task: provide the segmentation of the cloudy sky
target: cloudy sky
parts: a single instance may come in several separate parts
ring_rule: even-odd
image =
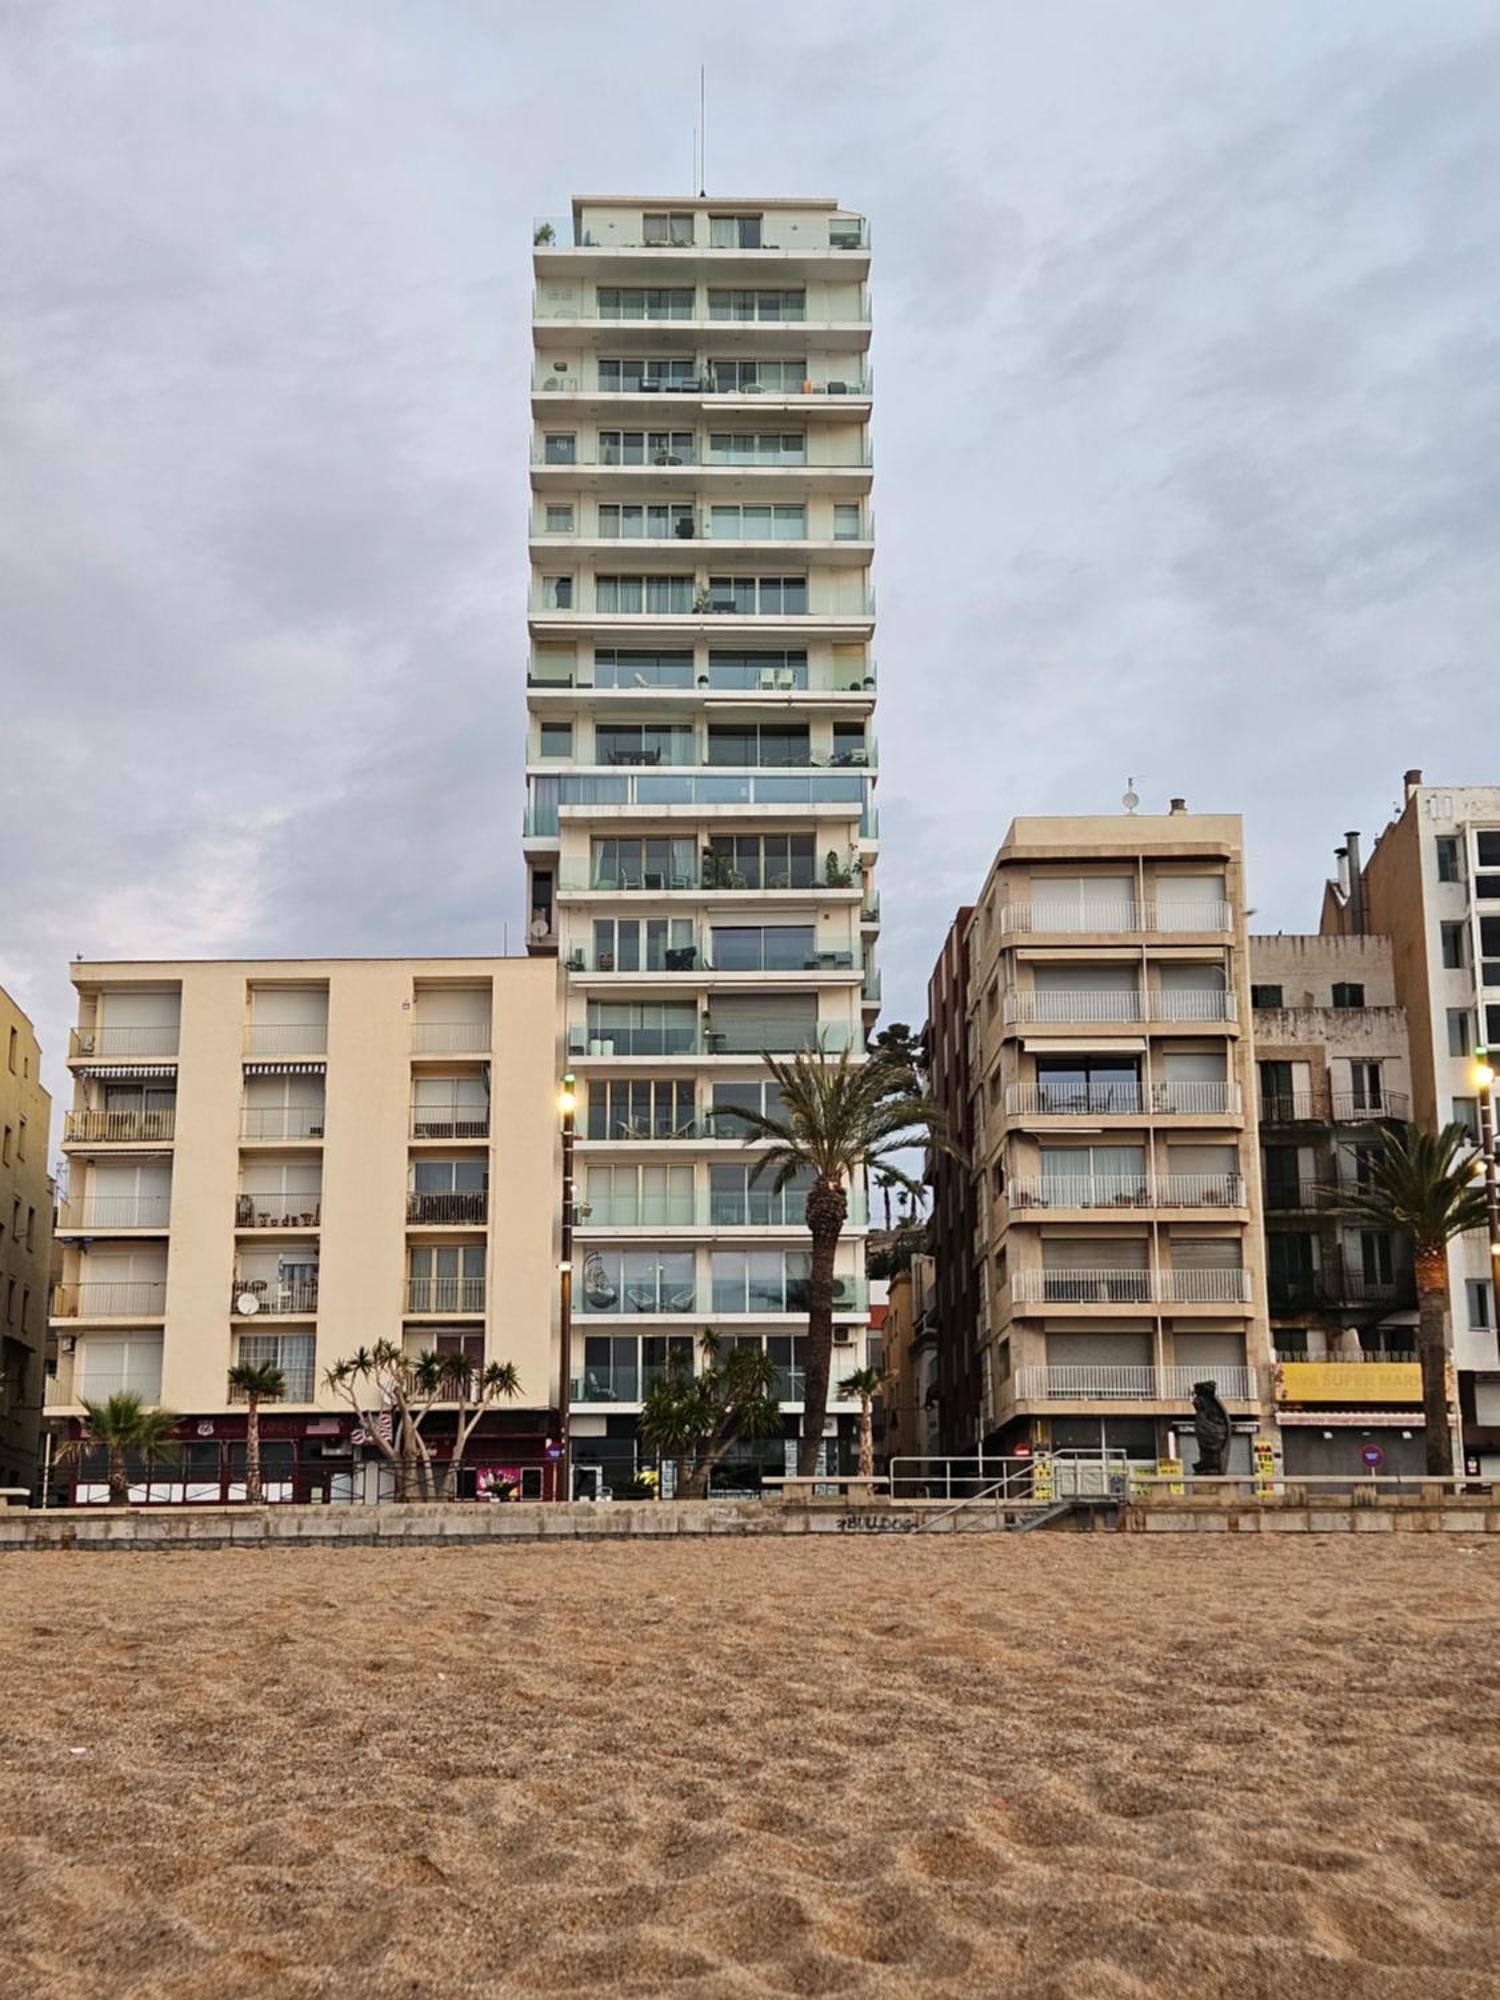
[[[40,1021],[56,1090],[71,956],[490,951],[519,946],[530,219],[585,191],[687,192],[699,59],[709,66],[709,192],[830,194],[872,217],[887,1015],[920,1020],[930,958],[1016,811],[1115,810],[1129,774],[1145,798],[1248,814],[1257,928],[1311,927],[1327,855],[1345,828],[1383,825],[1409,763],[1444,781],[1500,780],[1493,728],[1500,416],[1500,7],[1463,0],[1049,0],[764,1],[752,10],[554,0],[0,0],[0,855],[0,977]]]

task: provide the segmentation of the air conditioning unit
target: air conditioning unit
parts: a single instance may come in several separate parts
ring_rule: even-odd
[[[838,1345],[852,1345],[854,1338],[853,1330],[845,1326],[835,1326],[833,1335],[834,1343]]]

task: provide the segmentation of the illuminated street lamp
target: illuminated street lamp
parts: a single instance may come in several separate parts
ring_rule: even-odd
[[[1486,1048],[1476,1050],[1472,1077],[1477,1093],[1480,1128],[1481,1169],[1484,1177],[1488,1211],[1491,1258],[1500,1257],[1500,1164],[1497,1160],[1497,1139],[1494,1089],[1497,1073],[1489,1061]]]
[[[570,1408],[571,1388],[571,1339],[574,1203],[574,1149],[576,1098],[574,1076],[570,1071],[563,1076],[557,1102],[562,1124],[562,1167],[560,1257],[559,1455],[556,1464],[554,1499],[571,1500]]]

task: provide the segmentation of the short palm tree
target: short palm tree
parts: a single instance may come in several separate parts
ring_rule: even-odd
[[[1449,1372],[1447,1246],[1457,1235],[1488,1228],[1488,1205],[1483,1185],[1474,1179],[1475,1154],[1467,1128],[1452,1123],[1433,1135],[1410,1123],[1383,1126],[1379,1141],[1364,1158],[1362,1179],[1356,1190],[1329,1190],[1337,1213],[1408,1237],[1412,1245],[1419,1311],[1419,1340],[1428,1474],[1449,1479],[1454,1474],[1448,1391]]]
[[[260,1445],[259,1408],[262,1401],[278,1401],[286,1394],[286,1382],[282,1370],[273,1363],[238,1362],[229,1370],[230,1389],[243,1397],[246,1405],[246,1500],[249,1505],[262,1505],[264,1500]]]
[[[811,1176],[805,1214],[812,1240],[808,1295],[803,1427],[798,1457],[799,1476],[815,1474],[826,1418],[832,1346],[835,1255],[846,1220],[849,1178],[878,1161],[896,1185],[916,1194],[917,1181],[895,1162],[894,1155],[925,1142],[946,1146],[942,1113],[920,1090],[914,1070],[900,1069],[901,1087],[892,1089],[897,1066],[885,1061],[852,1062],[847,1047],[835,1059],[818,1050],[800,1050],[787,1060],[765,1054],[763,1060],[781,1095],[780,1114],[741,1111],[747,1144],[769,1143],[752,1176],[769,1175],[777,1193],[796,1177]]]
[[[884,1372],[867,1365],[843,1377],[839,1385],[842,1395],[858,1397],[860,1403],[859,1458],[859,1475],[863,1480],[874,1476],[874,1455],[872,1405],[874,1397],[880,1393],[892,1378]]]
[[[712,1474],[734,1445],[779,1434],[782,1416],[774,1395],[777,1371],[774,1362],[759,1343],[730,1346],[727,1352],[712,1329],[699,1336],[704,1366],[695,1372],[691,1356],[672,1347],[665,1365],[647,1387],[639,1421],[640,1435],[648,1446],[679,1464],[678,1499],[705,1498]]]
[[[170,1445],[177,1421],[175,1412],[147,1406],[136,1392],[119,1391],[100,1402],[83,1401],[82,1433],[75,1448],[103,1447],[108,1453],[108,1483],[111,1505],[129,1505],[128,1453],[136,1453],[148,1459]]]

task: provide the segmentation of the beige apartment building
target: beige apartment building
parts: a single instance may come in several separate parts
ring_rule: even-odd
[[[752,1179],[738,1112],[775,1103],[760,1055],[815,1046],[860,1057],[879,1006],[874,624],[868,228],[832,200],[584,198],[534,229],[534,266],[526,852],[532,950],[562,959],[569,1057],[580,1085],[572,1450],[581,1483],[629,1480],[637,1469],[640,1400],[671,1352],[694,1352],[701,1330],[766,1347],[779,1369],[788,1441],[799,1427],[808,1248],[802,1187],[777,1195]],[[836,1381],[863,1362],[868,1329],[864,1189],[855,1187],[838,1269]],[[780,1438],[725,1467],[736,1488],[787,1465]],[[835,1398],[828,1449],[852,1449],[857,1406]]]
[[[1475,1050],[1500,1050],[1500,785],[1428,785],[1419,769],[1404,775],[1402,806],[1363,862],[1357,833],[1346,836],[1335,877],[1325,887],[1321,930],[1337,936],[1381,936],[1389,939],[1396,1000],[1404,1011],[1409,1036],[1411,1116],[1428,1130],[1456,1120],[1479,1136]],[[1497,1345],[1495,1278],[1488,1238],[1480,1232],[1454,1241],[1449,1250],[1449,1292],[1466,1464],[1473,1477],[1500,1477],[1500,1349]]]
[[[1167,815],[1020,818],[1013,823],[992,865],[968,929],[969,1060],[977,1241],[963,1246],[937,1240],[937,1257],[975,1257],[983,1449],[1114,1451],[1135,1464],[1191,1454],[1192,1384],[1211,1379],[1235,1422],[1231,1469],[1250,1470],[1253,1440],[1274,1438],[1262,1223],[1256,1164],[1243,844],[1239,816],[1191,814],[1176,800]]]
[[[64,1268],[53,1305],[58,1367],[46,1400],[62,1437],[75,1433],[81,1402],[128,1389],[179,1414],[180,1461],[151,1485],[151,1499],[212,1500],[242,1495],[244,1415],[229,1393],[228,1369],[239,1360],[274,1362],[286,1376],[287,1397],[262,1417],[269,1498],[335,1498],[370,1489],[352,1415],[325,1387],[328,1366],[380,1341],[516,1364],[522,1395],[483,1421],[468,1463],[513,1469],[526,1491],[541,1494],[549,1474],[547,1439],[556,1432],[557,1222],[560,1185],[556,966],[546,960],[470,959],[75,963],[78,1014],[68,1053],[75,1093],[63,1125],[69,1192],[59,1222]],[[100,1467],[87,1457],[66,1467],[64,1489],[83,1501],[105,1498]],[[437,1411],[427,1425],[441,1457],[453,1414]]]
[[[1420,1372],[1416,1357],[1416,1294],[1408,1241],[1338,1213],[1339,1194],[1360,1188],[1383,1121],[1410,1117],[1411,1085],[1405,1013],[1398,1003],[1391,940],[1386,936],[1278,934],[1249,939],[1269,1311],[1274,1355],[1273,1388],[1288,1473],[1358,1475],[1372,1446],[1386,1474],[1425,1470]]]
[[[32,1023],[7,992],[0,987],[0,1487],[32,1489],[36,1474],[47,1323],[47,1285],[52,1243],[53,1192],[48,1172],[51,1100],[41,1081],[41,1054]]]

